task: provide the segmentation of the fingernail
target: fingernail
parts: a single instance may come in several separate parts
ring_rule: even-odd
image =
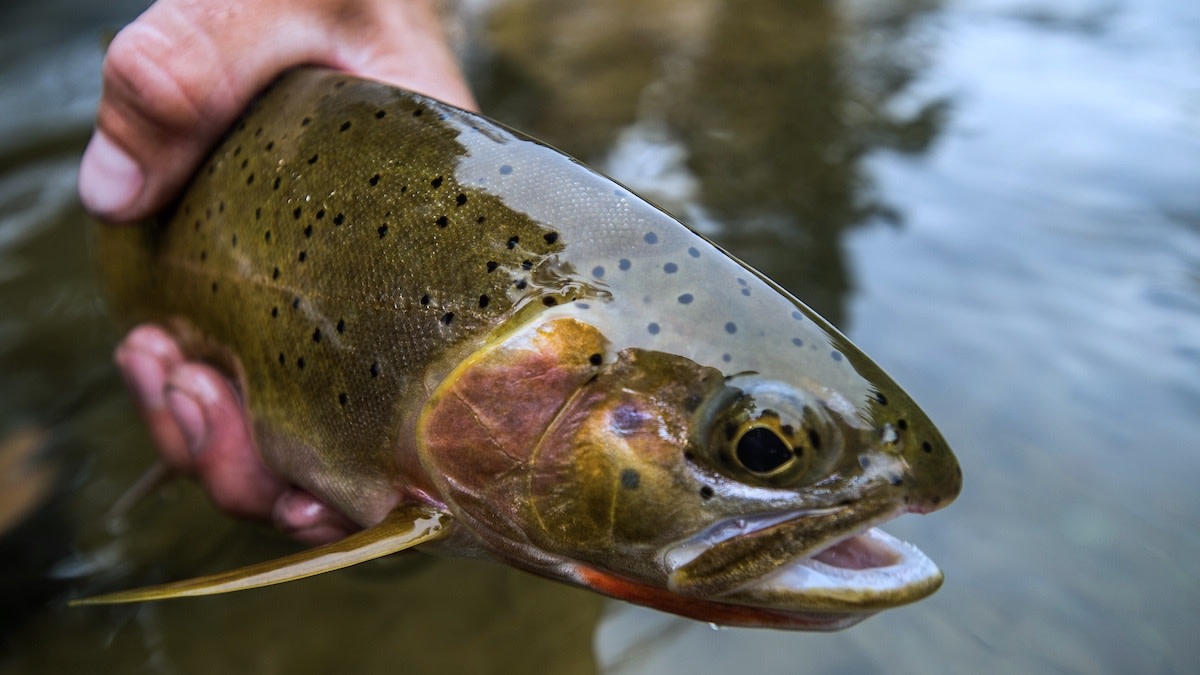
[[[145,177],[137,163],[103,133],[98,130],[89,142],[82,159],[78,181],[79,195],[86,209],[91,212],[103,216],[118,213],[133,204],[145,184]]]
[[[159,361],[151,356],[129,351],[123,350],[117,353],[116,359],[127,382],[143,408],[152,411],[161,409],[164,404],[164,392],[165,375]]]
[[[189,452],[195,457],[200,453],[207,440],[207,425],[203,411],[199,402],[191,396],[178,389],[172,389],[166,395],[167,404],[172,415],[182,432],[188,445]]]

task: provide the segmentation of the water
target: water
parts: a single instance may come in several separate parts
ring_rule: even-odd
[[[47,430],[44,452],[56,481],[27,524],[0,543],[5,621],[0,627],[0,673],[130,671],[205,673],[221,668],[260,672],[397,671],[687,673],[1060,672],[1192,672],[1200,659],[1200,492],[1193,487],[1200,460],[1200,37],[1200,6],[1186,0],[743,2],[707,0],[466,2],[467,61],[484,110],[606,170],[700,227],[836,321],[922,403],[959,453],[967,481],[960,501],[933,516],[901,519],[887,529],[922,546],[947,572],[946,586],[930,599],[832,635],[723,630],[616,603],[491,565],[413,557],[275,589],[219,598],[97,611],[65,609],[69,589],[120,587],[220,569],[290,551],[287,541],[214,514],[192,485],[171,485],[133,513],[124,530],[107,531],[99,514],[135,477],[151,456],[107,359],[112,341],[88,266],[88,247],[72,184],[98,90],[101,36],[136,14],[136,3],[85,10],[63,0],[0,8],[0,372],[0,433],[30,425]]]

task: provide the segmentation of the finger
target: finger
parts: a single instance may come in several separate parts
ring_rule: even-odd
[[[167,385],[167,403],[186,440],[195,472],[210,498],[217,507],[232,515],[261,520],[270,520],[276,500],[288,486],[267,468],[256,451],[243,408],[237,395],[225,377],[210,367],[187,363],[177,367],[170,373]]]
[[[114,358],[133,396],[137,408],[161,457],[175,470],[191,472],[192,460],[183,434],[166,404],[165,389],[168,374],[185,361],[184,357],[173,339],[157,326],[143,325],[132,330],[117,348]]]
[[[274,505],[273,517],[276,527],[293,538],[315,545],[338,540],[361,528],[352,521],[311,494],[298,488],[292,487],[284,492],[276,501]]]
[[[461,106],[474,107],[474,102],[440,30],[435,12],[428,0],[312,0],[296,2],[288,0],[160,0],[114,38],[104,63],[104,91],[97,114],[97,129],[83,156],[78,188],[85,208],[101,219],[117,222],[145,217],[165,205],[194,171],[209,147],[256,93],[287,67],[304,63],[326,65],[405,86]]]

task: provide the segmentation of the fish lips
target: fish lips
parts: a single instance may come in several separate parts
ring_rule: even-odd
[[[939,589],[944,577],[932,560],[913,545],[892,536],[873,526],[900,514],[896,511],[864,514],[853,509],[830,509],[730,519],[664,552],[669,589],[678,595],[807,616],[809,620],[824,616],[830,629],[842,628],[878,611],[921,600]],[[843,535],[836,537],[821,534],[838,526]],[[860,521],[854,529],[844,527],[850,519]]]

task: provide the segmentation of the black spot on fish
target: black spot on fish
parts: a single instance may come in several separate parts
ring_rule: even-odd
[[[519,238],[517,235],[513,235],[508,239],[507,243],[507,247],[510,251],[515,248],[519,242]]]
[[[555,244],[559,236],[557,232],[549,232],[542,237],[549,246]]]
[[[384,110],[379,110],[375,112],[374,117],[377,119],[381,119],[385,117],[386,115],[386,111]]]
[[[371,177],[368,181],[371,186],[376,186],[379,182],[381,175],[377,173]]]
[[[881,392],[875,392],[874,395],[875,398],[880,404],[885,406],[888,405],[888,400],[886,396]]]
[[[897,427],[903,431],[908,429],[908,424],[906,420],[902,418],[897,421]]]
[[[313,231],[313,224],[308,224],[303,231],[306,238],[311,238]]]
[[[640,475],[638,471],[634,469],[628,468],[621,471],[620,478],[621,484],[623,488],[633,490],[638,488],[640,484]]]
[[[200,220],[196,220],[194,224],[194,230],[198,231],[201,229],[202,223]]]
[[[351,128],[351,123],[350,121],[346,121],[340,126],[339,131],[343,132]]]
[[[286,358],[283,352],[280,352],[278,356],[278,361],[281,366],[286,364]]]
[[[647,326],[648,332],[652,335],[657,335],[660,331],[660,327],[658,323],[652,322]]]
[[[271,315],[273,318],[277,318],[279,314],[279,311],[277,306],[273,306],[271,311]]]
[[[657,234],[654,232],[647,232],[644,236],[644,241],[648,244],[656,244],[658,240]]]
[[[663,268],[664,272],[668,274],[672,274],[678,271],[678,266],[674,263],[668,261]]]
[[[317,328],[312,335],[312,341],[318,343],[322,340],[322,335],[320,330],[321,329]]]
[[[422,115],[423,111],[422,109],[418,108],[419,109],[414,110],[412,114],[413,117],[418,117]]]
[[[793,345],[800,347],[802,347],[804,343],[802,339],[798,338],[793,338],[792,341]]]
[[[199,257],[201,261],[206,261],[207,257],[207,252],[206,250],[202,250]]]
[[[453,312],[448,312],[442,316],[440,320],[442,324],[447,325],[451,324],[455,316]]]
[[[301,126],[306,126],[311,123],[311,118],[309,117],[304,117],[301,122]]]
[[[249,174],[246,181],[247,185],[253,184],[255,176],[252,172],[251,174]]]
[[[924,441],[922,444],[922,450],[926,453],[932,453],[933,448],[930,442]]]
[[[339,319],[338,323],[336,325],[336,329],[339,334],[344,333],[345,329],[345,322],[343,319]]]
[[[300,251],[298,255],[298,261],[302,263],[306,261],[307,257],[307,252],[305,251]]]
[[[512,166],[506,164],[499,167],[499,173],[502,175],[507,175],[511,174],[513,170]]]
[[[519,279],[514,285],[516,289],[520,290],[524,290],[527,286],[527,279]]]
[[[438,188],[442,185],[443,181],[443,176],[438,176],[432,179],[430,183],[433,188]]]
[[[751,292],[749,288],[743,288],[740,293],[744,296],[750,296]]]
[[[722,356],[722,358],[723,362],[727,362],[725,363],[731,362],[732,358],[730,354],[725,352]]]
[[[340,392],[338,395],[338,400],[339,404],[343,406],[347,405],[348,401],[348,395],[344,392]]]
[[[296,364],[298,369],[304,370],[306,363],[305,359],[301,356],[302,357],[298,357]]]
[[[737,325],[733,322],[727,322],[724,327],[726,332],[730,334],[735,334],[737,331]]]
[[[424,306],[428,306],[431,301],[431,296],[425,293],[420,300],[420,304]]]
[[[295,220],[299,220],[301,218],[302,212],[302,208],[298,207],[293,210],[293,216]]]
[[[255,212],[255,216],[256,220],[261,220],[262,210],[261,208],[256,208]]]
[[[377,362],[373,362],[370,367],[369,371],[372,378],[376,378],[380,375],[380,370],[379,366]]]
[[[335,225],[339,226],[343,224],[345,219],[344,214],[339,213],[334,217],[333,221]]]
[[[796,310],[794,310],[791,314],[792,318],[796,320],[801,320],[803,319],[803,315],[800,311]]]
[[[299,296],[295,296],[293,300],[292,305],[293,310],[298,310],[301,301]]]
[[[456,198],[456,205],[461,207],[461,206],[466,204],[468,200],[467,196],[463,193],[459,193]]]
[[[218,290],[218,286],[217,282],[212,282],[211,287],[211,292],[215,294]]]
[[[541,300],[545,306],[553,306],[557,305],[558,301],[556,297],[550,296],[546,296]]]
[[[266,145],[265,148],[268,152],[269,151],[273,150],[274,146],[275,145],[273,141],[269,141]]]
[[[618,261],[618,268],[623,271],[629,270],[631,267],[631,260],[623,258]]]
[[[314,154],[314,155],[310,157],[307,161],[308,165],[312,165],[316,163],[318,159],[318,154]]]
[[[281,184],[281,178],[277,176],[274,180],[273,183],[273,190],[278,190]]]
[[[594,366],[598,366],[602,364],[602,355],[598,353],[594,353],[589,356],[589,362]]]
[[[494,261],[488,261],[486,264],[487,272],[490,273],[494,271],[498,268],[498,263]]]
[[[897,474],[893,474],[889,476],[889,481],[891,485],[895,486],[899,486],[903,484],[903,480],[901,476]]]
[[[238,238],[237,234],[233,234],[231,237],[231,247],[236,247],[238,243]]]
[[[533,266],[533,262],[527,259],[522,261],[521,265],[522,269],[527,271],[531,270]]]
[[[477,224],[481,224],[485,222],[487,220],[486,216],[485,216],[480,215],[476,220]]]
[[[806,430],[810,444],[814,450],[819,450],[821,447],[821,438],[819,433],[814,429],[810,428]]]
[[[490,299],[488,295],[484,294],[479,297],[478,304],[480,308],[485,308],[490,304]]]
[[[714,495],[714,491],[712,487],[706,485],[701,487],[699,493],[702,499],[711,499]]]
[[[272,275],[272,279],[275,280],[279,279],[281,272],[279,268],[275,267],[273,270]]]
[[[691,294],[685,293],[678,296],[678,302],[681,304],[690,304],[694,299]]]
[[[439,227],[443,228],[447,227],[448,223],[448,217],[444,215],[437,219],[436,223]]]
[[[384,224],[377,228],[377,231],[380,239],[383,239],[386,235],[388,231],[388,225]]]
[[[315,216],[317,220],[319,220],[323,219],[326,213],[325,209],[320,209],[316,212]]]
[[[831,358],[835,361],[839,362],[842,361],[843,357],[842,353],[834,349],[831,353]]]
[[[603,266],[595,266],[592,271],[592,275],[596,278],[603,278],[604,274],[605,274],[605,270]]]
[[[694,247],[688,247],[687,251],[690,256],[694,258],[700,258],[700,252]]]

